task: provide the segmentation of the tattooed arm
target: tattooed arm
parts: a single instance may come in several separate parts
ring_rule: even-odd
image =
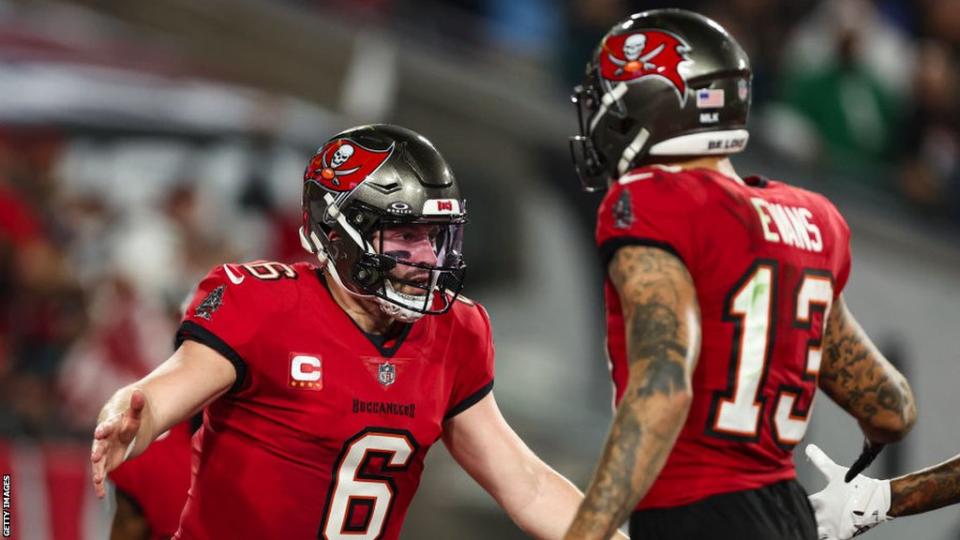
[[[625,520],[660,472],[686,419],[692,398],[690,379],[699,354],[700,329],[699,308],[692,279],[682,262],[675,256],[659,248],[633,246],[619,249],[609,266],[610,279],[618,291],[626,325],[628,369],[628,383],[619,406],[599,464],[584,499],[565,538],[569,540],[608,538]]]
[[[829,314],[824,337],[819,386],[833,401],[857,419],[868,440],[878,443],[895,442],[903,438],[913,426],[917,412],[913,394],[905,378],[877,349],[856,321],[840,296],[834,304]]]
[[[891,480],[891,507],[888,513],[891,517],[907,516],[932,510],[945,506],[960,503],[960,454],[950,460],[935,466]]]

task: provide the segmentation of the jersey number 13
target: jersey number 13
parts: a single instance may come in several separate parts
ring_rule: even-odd
[[[709,434],[726,439],[747,442],[759,441],[763,411],[768,410],[774,442],[789,450],[801,440],[806,430],[810,408],[803,410],[798,407],[801,396],[808,394],[807,403],[812,403],[821,357],[821,343],[826,320],[833,298],[833,278],[829,272],[809,269],[803,271],[793,295],[792,329],[813,336],[807,342],[804,372],[802,376],[803,386],[781,384],[775,390],[773,404],[767,404],[762,390],[766,382],[777,326],[776,313],[789,313],[778,306],[778,263],[774,260],[759,260],[751,266],[727,299],[724,319],[735,324],[734,340],[729,370],[728,389],[714,393],[707,429]],[[812,315],[816,310],[823,313],[821,328],[812,329]]]

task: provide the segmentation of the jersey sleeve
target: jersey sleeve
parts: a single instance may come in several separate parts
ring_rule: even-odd
[[[444,418],[449,419],[466,410],[484,398],[493,389],[495,370],[495,352],[488,312],[477,303],[474,308],[475,312],[469,320],[469,326],[464,334],[467,339],[463,362],[458,362],[458,368],[447,410]]]
[[[599,206],[596,233],[596,239],[604,269],[619,248],[632,245],[643,245],[661,248],[677,256],[690,268],[694,262],[695,249],[694,240],[696,209],[696,180],[692,178],[676,178],[675,174],[652,170],[647,170],[628,175],[612,186]]]
[[[233,364],[237,374],[236,381],[230,391],[235,391],[245,386],[248,370],[248,360],[254,357],[255,338],[266,315],[265,305],[258,297],[257,281],[246,278],[236,266],[223,265],[212,270],[199,284],[184,314],[176,336],[175,346],[179,347],[186,339],[199,342],[215,350]]]
[[[835,296],[839,297],[848,282],[851,271],[852,263],[852,258],[850,244],[850,240],[851,236],[849,227],[845,220],[837,210],[837,227],[838,231],[835,250],[836,266],[835,276],[836,274]]]
[[[824,232],[827,236],[826,242],[830,242],[826,246],[829,250],[833,273],[835,281],[834,286],[834,295],[835,299],[839,297],[847,284],[851,272],[852,262],[851,248],[850,244],[851,236],[850,228],[845,219],[833,203],[824,196],[819,195],[820,204],[828,216],[829,230]]]

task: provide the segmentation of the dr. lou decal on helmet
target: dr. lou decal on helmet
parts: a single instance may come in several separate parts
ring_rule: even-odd
[[[304,174],[302,244],[307,251],[316,254],[330,276],[352,294],[375,299],[386,314],[400,321],[411,322],[426,314],[441,314],[449,309],[462,287],[465,270],[462,254],[462,233],[466,218],[465,205],[451,170],[434,146],[424,137],[407,129],[389,125],[371,125],[352,129],[334,136],[313,156]]]

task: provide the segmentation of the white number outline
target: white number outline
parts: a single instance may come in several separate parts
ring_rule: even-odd
[[[724,307],[723,320],[734,324],[734,336],[727,377],[728,385],[725,390],[714,392],[708,419],[707,433],[717,437],[745,442],[759,441],[760,421],[766,408],[766,398],[760,393],[766,382],[769,360],[774,344],[774,330],[777,324],[776,317],[776,294],[779,284],[779,265],[776,260],[760,259],[753,263],[727,296]],[[768,294],[763,353],[753,396],[749,402],[756,410],[752,423],[752,428],[737,430],[719,426],[722,414],[726,410],[725,405],[735,403],[742,377],[744,343],[749,328],[744,328],[748,314],[739,314],[735,307],[739,298],[757,278],[762,270],[770,273]]]
[[[251,276],[260,280],[277,280],[281,278],[295,279],[299,276],[291,266],[284,263],[273,261],[256,261],[251,263],[246,263],[241,265]]]
[[[771,424],[775,442],[788,451],[801,441],[806,429],[815,398],[820,366],[822,342],[825,332],[826,320],[833,302],[834,279],[830,272],[821,270],[805,269],[793,296],[795,304],[793,328],[800,330],[811,330],[812,326],[813,314],[818,312],[822,314],[819,336],[816,334],[807,341],[806,356],[806,368],[801,381],[812,382],[813,389],[806,409],[800,409],[798,404],[805,389],[796,386],[781,384],[777,389],[777,397]],[[804,292],[813,289],[810,293]]]
[[[346,441],[335,463],[331,480],[323,510],[323,517],[319,527],[318,538],[328,540],[350,539],[355,540],[375,540],[381,538],[391,517],[397,488],[391,474],[405,471],[415,460],[420,448],[412,433],[406,430],[376,427],[367,427]],[[378,485],[386,488],[386,507],[379,522],[375,522],[377,504],[383,504],[378,496],[367,496],[341,492],[357,484],[374,489]],[[403,455],[393,448],[379,448],[372,446],[362,449],[357,445],[371,437],[385,437],[403,441],[407,447]],[[348,527],[348,518],[358,504],[368,505],[367,520],[362,529]],[[370,471],[369,460],[375,456],[384,457],[384,465],[377,471]],[[329,518],[336,508],[342,508],[333,521]],[[341,473],[354,472],[349,479],[341,478]],[[360,449],[360,456],[353,455]],[[340,497],[346,498],[341,502]]]
[[[766,399],[761,390],[765,386],[777,327],[778,285],[778,261],[762,258],[752,264],[725,299],[723,320],[735,324],[734,341],[728,370],[727,389],[714,392],[707,422],[707,433],[715,437],[742,442],[757,442],[760,437],[761,422],[768,414]],[[821,332],[807,340],[805,370],[801,380],[812,383],[811,388],[782,384],[777,387],[769,420],[774,442],[784,449],[790,450],[801,440],[806,429],[816,392],[821,350],[827,316],[833,301],[834,279],[830,271],[805,269],[793,294],[795,310],[792,327],[798,330],[810,331],[814,312],[823,313]],[[730,426],[741,420],[727,414],[726,426],[720,426],[725,411],[730,411],[737,399],[745,399],[737,394],[744,377],[744,340],[751,327],[743,328],[751,313],[737,307],[742,302],[741,295],[753,289],[762,272],[770,272],[766,316],[752,326],[765,328],[762,364],[759,369],[751,365],[758,374],[750,406],[754,411],[750,421],[752,428],[737,429]],[[805,410],[798,406],[801,396],[808,391],[812,394]],[[747,362],[754,365],[757,361],[748,358]]]

